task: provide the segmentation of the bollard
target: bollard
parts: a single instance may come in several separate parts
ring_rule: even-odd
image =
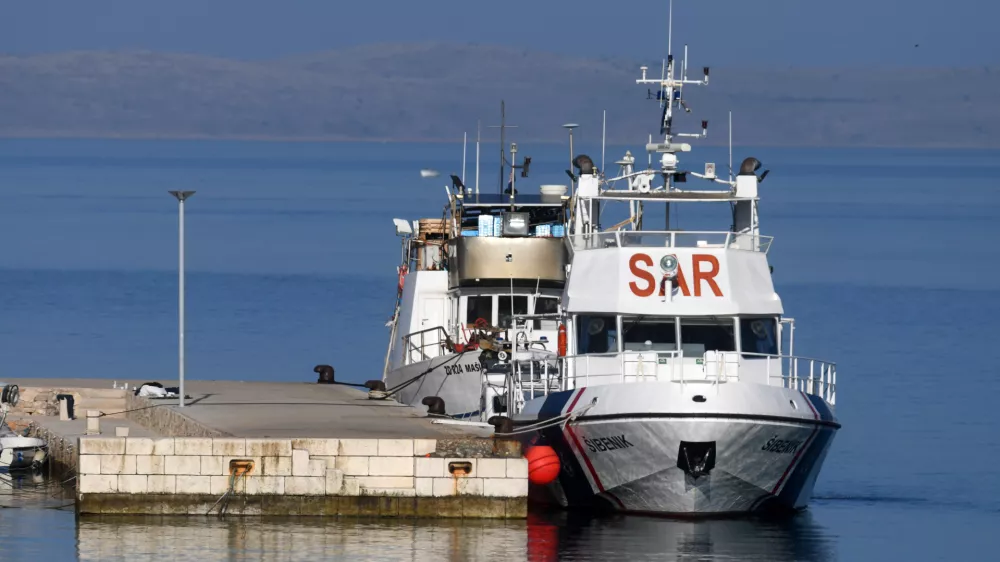
[[[62,398],[59,402],[59,416],[60,421],[70,421],[71,419],[69,413],[68,401]]]
[[[99,420],[101,413],[99,410],[87,410],[87,424],[86,435],[100,435],[100,424]]]
[[[116,437],[128,437],[129,433],[129,427],[125,426],[117,426],[115,429]]]

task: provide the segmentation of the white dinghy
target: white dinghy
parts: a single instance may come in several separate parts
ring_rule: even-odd
[[[47,458],[47,444],[43,439],[16,435],[6,424],[6,419],[8,408],[16,406],[20,397],[18,385],[0,383],[0,472],[17,471],[42,468]]]

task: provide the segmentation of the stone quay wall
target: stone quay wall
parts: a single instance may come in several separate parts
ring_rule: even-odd
[[[486,439],[283,439],[187,437],[157,438],[80,437],[77,470],[78,511],[82,514],[180,514],[203,515],[221,512],[237,515],[355,515],[404,517],[526,518],[529,469],[517,442]]]

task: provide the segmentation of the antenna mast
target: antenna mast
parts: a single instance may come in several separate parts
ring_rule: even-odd
[[[505,165],[505,103],[502,99],[501,104],[501,114],[500,137],[500,161],[499,184],[498,194],[503,194],[503,180]]]
[[[732,112],[730,109],[729,114],[729,182],[732,183],[733,179],[732,153]]]
[[[701,121],[702,129],[700,133],[674,133],[673,128],[673,111],[675,107],[682,108],[687,114],[691,111],[683,97],[683,86],[688,85],[709,85],[709,68],[705,66],[703,79],[697,80],[689,80],[687,75],[688,59],[688,45],[684,46],[683,58],[678,76],[672,48],[673,1],[669,1],[668,34],[668,52],[661,71],[661,76],[658,80],[648,76],[648,67],[640,66],[641,76],[636,82],[637,84],[658,86],[658,100],[662,109],[661,133],[663,137],[662,142],[653,144],[651,138],[647,149],[652,167],[652,153],[660,153],[661,172],[668,190],[673,189],[673,183],[679,173],[677,166],[678,162],[676,153],[689,151],[691,146],[681,143],[675,143],[674,139],[679,137],[704,138],[707,134],[707,121]]]
[[[602,150],[601,167],[600,169],[603,175],[605,168],[606,139],[606,110],[604,110],[603,113],[602,138]]]
[[[670,58],[672,54],[672,12],[673,0],[669,0],[668,25],[668,58]],[[671,77],[672,79],[672,72]]]
[[[499,187],[499,194],[503,195],[504,187],[504,175],[506,162],[505,149],[505,130],[508,126],[516,129],[517,125],[506,126],[505,113],[505,101],[501,100],[501,124],[498,126],[490,126],[490,128],[500,128],[500,164]],[[513,172],[515,163],[511,162],[513,175]]]

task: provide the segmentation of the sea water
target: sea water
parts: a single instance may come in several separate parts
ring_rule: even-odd
[[[1000,316],[999,247],[994,234],[1000,210],[1000,151],[736,148],[737,159],[755,155],[771,173],[760,187],[762,233],[777,237],[768,254],[786,314],[796,319],[796,354],[837,361],[839,432],[819,479],[810,509],[778,522],[754,519],[694,522],[649,517],[554,513],[514,522],[387,521],[181,518],[75,518],[68,500],[24,482],[0,485],[0,555],[13,560],[316,559],[405,560],[475,559],[592,560],[995,560],[1000,546],[1000,454],[996,322]],[[380,376],[396,289],[399,246],[391,218],[441,217],[442,180],[420,178],[420,168],[460,170],[461,147],[420,145],[0,140],[0,377],[101,377],[121,381],[169,380],[176,376],[177,204],[167,189],[197,190],[186,204],[188,379],[315,381],[314,364],[331,363],[345,380],[363,381]],[[565,146],[523,146],[534,158],[532,177],[519,182],[519,191],[561,180]],[[695,210],[676,204],[672,228],[726,230],[732,220],[728,208]],[[691,169],[727,159],[724,149],[699,149],[683,157]],[[489,185],[493,172],[480,179],[484,193],[506,186]],[[600,150],[581,141],[581,152]]]

